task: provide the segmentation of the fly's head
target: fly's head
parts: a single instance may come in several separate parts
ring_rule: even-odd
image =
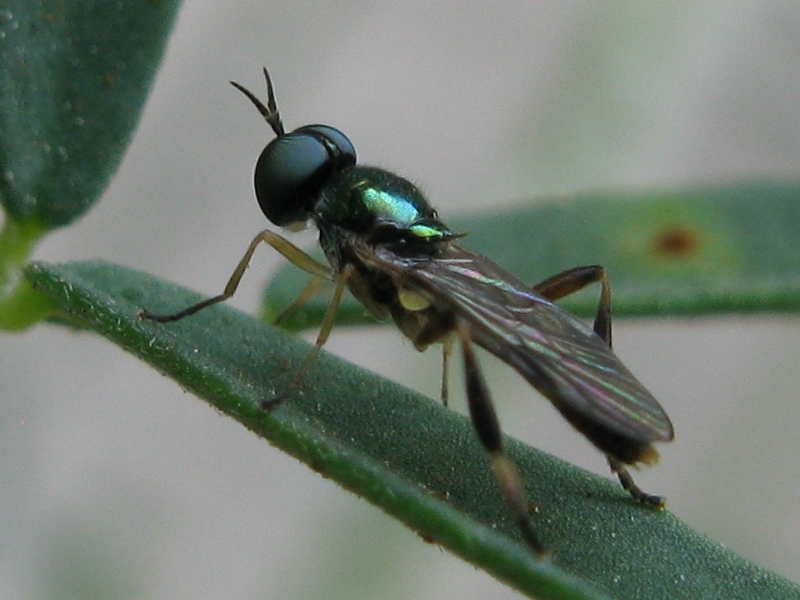
[[[356,152],[350,140],[340,131],[330,126],[317,124],[303,126],[286,134],[278,109],[273,88],[268,72],[264,69],[268,93],[266,105],[245,88],[234,82],[230,82],[251,100],[273,130],[277,137],[265,146],[257,161],[254,176],[254,186],[259,206],[269,221],[278,226],[291,228],[304,225],[312,216],[323,189],[328,186],[331,178],[338,172],[356,164]]]
[[[255,167],[254,182],[257,200],[262,211],[273,224],[284,227],[289,227],[298,222],[303,224],[312,216],[322,192],[336,173],[355,164],[356,160],[355,150],[347,137],[335,128],[324,125],[307,125],[287,134],[278,137],[268,144],[261,153]]]

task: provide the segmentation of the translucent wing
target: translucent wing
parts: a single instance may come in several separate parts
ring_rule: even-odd
[[[455,243],[449,243],[441,255],[431,258],[406,258],[384,248],[369,247],[359,242],[352,247],[362,262],[391,275],[397,286],[419,293],[438,309],[452,314],[466,327],[472,340],[514,368],[553,403],[573,424],[606,452],[617,454],[615,443],[603,430],[634,444],[646,447],[649,442],[672,440],[673,429],[668,417],[653,396],[630,372],[604,341],[574,315],[539,295],[530,287],[491,261]],[[617,455],[627,462],[647,459],[644,455],[634,454],[628,457]]]

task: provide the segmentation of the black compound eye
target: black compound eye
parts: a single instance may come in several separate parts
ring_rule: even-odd
[[[257,200],[265,216],[275,225],[282,226],[308,219],[318,197],[331,175],[338,170],[356,164],[355,150],[349,139],[337,129],[323,125],[308,125],[277,138],[265,147],[256,164],[254,181]]]

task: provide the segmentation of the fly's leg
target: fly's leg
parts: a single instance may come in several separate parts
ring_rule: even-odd
[[[442,370],[441,393],[440,398],[443,405],[447,408],[449,401],[449,374],[454,341],[453,336],[449,335],[444,338],[442,345]]]
[[[446,407],[449,402],[449,375],[453,348],[456,337],[454,331],[456,327],[452,316],[442,316],[431,320],[418,331],[413,339],[415,347],[421,351],[434,343],[442,343],[442,357],[441,402]]]
[[[467,395],[471,420],[481,442],[489,454],[494,475],[499,485],[504,501],[515,517],[524,539],[537,555],[543,555],[546,551],[535,532],[528,513],[528,506],[518,469],[512,460],[504,452],[501,431],[491,397],[467,331],[457,324],[457,328],[462,345]]]
[[[269,230],[260,232],[252,241],[230,277],[222,293],[173,314],[158,315],[143,309],[139,314],[140,318],[163,323],[175,321],[194,314],[203,309],[226,300],[234,294],[257,247],[262,242],[271,246],[295,265],[314,276],[298,297],[287,310],[294,310],[309,298],[323,279],[331,280],[337,283],[332,300],[325,314],[315,346],[305,359],[287,388],[281,394],[262,403],[263,409],[272,408],[281,402],[302,380],[307,370],[317,356],[321,347],[326,343],[331,330],[336,312],[353,267],[347,266],[337,278],[331,268],[317,261],[283,237]],[[279,318],[284,318],[288,314],[285,310]]]
[[[601,283],[601,292],[593,327],[595,333],[611,347],[612,343],[611,319],[611,297],[609,280],[605,269],[597,264],[568,270],[545,280],[534,287],[535,291],[549,300],[555,301],[581,289],[587,285],[596,282]],[[607,459],[612,472],[616,475],[624,489],[628,491],[633,498],[641,503],[663,509],[667,500],[662,496],[648,494],[636,485],[632,476],[625,466],[623,462],[613,456],[607,455]]]
[[[605,269],[599,265],[591,265],[568,270],[549,278],[534,286],[534,290],[548,300],[555,301],[580,290],[591,283],[600,282],[601,286],[601,292],[593,327],[595,333],[605,341],[611,347],[612,343],[611,302],[610,283]]]
[[[634,499],[644,504],[658,508],[664,508],[666,504],[666,498],[663,496],[650,494],[642,490],[635,482],[627,469],[622,462],[615,458],[607,455],[607,459],[612,472],[616,474],[623,488],[628,491]]]
[[[316,292],[323,280],[323,278],[319,276],[315,276],[309,281],[294,301],[290,304],[274,319],[273,324],[278,325],[300,308],[307,303]]]
[[[267,400],[262,401],[261,406],[266,410],[274,408],[289,396],[292,391],[301,383],[308,369],[317,357],[321,349],[327,341],[334,324],[336,313],[339,307],[347,283],[353,272],[352,264],[347,264],[336,280],[336,286],[330,303],[326,311],[314,346],[296,372],[292,380],[281,393]]]
[[[271,246],[295,265],[318,278],[323,279],[334,280],[335,276],[329,267],[317,261],[283,237],[269,230],[264,230],[253,239],[239,263],[233,272],[222,293],[175,313],[161,315],[152,313],[144,309],[140,310],[139,314],[140,318],[163,323],[175,321],[194,314],[203,309],[229,299],[235,292],[259,243],[265,243]]]

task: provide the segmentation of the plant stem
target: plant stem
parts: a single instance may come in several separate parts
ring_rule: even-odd
[[[24,279],[22,270],[37,243],[47,230],[36,222],[18,223],[7,216],[0,231],[0,329],[15,331],[26,329],[42,319],[52,311],[52,302],[34,289],[28,281]]]

